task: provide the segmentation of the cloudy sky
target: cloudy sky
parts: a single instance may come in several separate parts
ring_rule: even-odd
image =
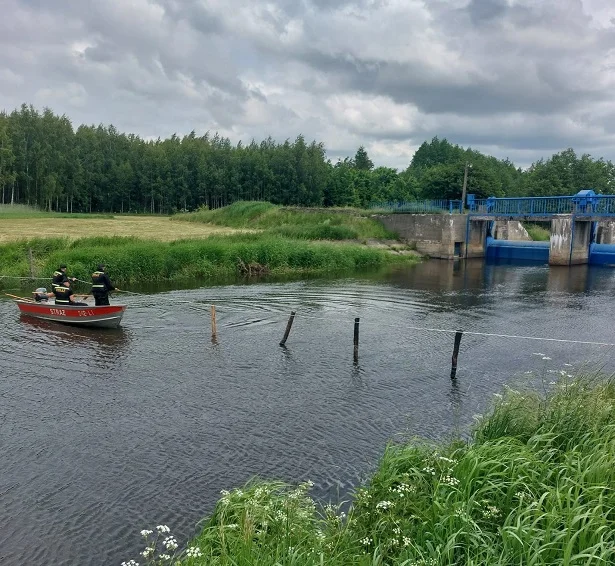
[[[615,160],[615,2],[611,0],[65,0],[0,0],[0,108],[11,110],[24,102],[67,114],[75,123],[111,123],[121,130],[155,138],[178,133],[218,131],[235,142],[271,136],[279,141],[301,134],[325,143],[331,159],[353,154],[362,143],[376,164],[405,168],[419,144],[436,135],[525,165],[567,147]]]

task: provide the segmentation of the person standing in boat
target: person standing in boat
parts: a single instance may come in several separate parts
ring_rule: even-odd
[[[96,306],[104,306],[109,305],[109,292],[116,289],[111,282],[105,270],[105,264],[99,264],[96,271],[92,274],[92,288],[91,293],[94,297]]]
[[[70,286],[70,282],[68,279],[60,285],[56,286],[55,291],[55,305],[89,306],[84,302],[80,302],[75,299],[75,295],[73,291]]]
[[[52,282],[51,286],[52,288],[52,292],[55,294],[56,287],[63,285],[65,281],[75,281],[76,279],[75,277],[69,278],[66,273],[67,267],[65,264],[61,264],[57,270],[53,274]]]

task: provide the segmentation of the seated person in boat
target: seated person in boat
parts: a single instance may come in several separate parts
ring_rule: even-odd
[[[73,282],[77,279],[74,277],[69,278],[66,273],[67,267],[65,264],[61,264],[58,269],[53,273],[52,284],[51,283],[52,290],[55,294],[56,287],[62,286],[65,281],[73,281]]]
[[[109,291],[112,291],[116,289],[111,282],[105,270],[105,264],[99,264],[97,270],[92,275],[92,288],[91,293],[94,297],[96,306],[102,306],[109,305]]]
[[[70,282],[68,279],[62,283],[62,285],[56,287],[55,292],[55,304],[58,305],[86,306],[88,306],[88,304],[84,302],[80,302],[75,299],[75,295],[73,291],[70,287]]]

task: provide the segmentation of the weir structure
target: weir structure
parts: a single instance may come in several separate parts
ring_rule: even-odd
[[[460,201],[445,201],[439,211],[434,210],[434,204],[441,201],[429,201],[429,205],[420,206],[416,203],[377,205],[373,208],[392,212],[378,215],[385,227],[398,233],[401,238],[414,245],[418,251],[431,257],[446,259],[487,257],[493,259],[525,260],[564,266],[587,264],[615,265],[615,195],[597,195],[591,190],[583,190],[573,196],[475,199],[473,194],[467,196],[467,211],[462,207]],[[550,229],[550,242],[517,241],[514,236],[515,232],[523,232],[520,221],[549,223]],[[495,239],[497,225],[499,233],[513,234],[513,239],[504,240]],[[431,210],[432,214],[414,213],[413,208],[420,210]]]

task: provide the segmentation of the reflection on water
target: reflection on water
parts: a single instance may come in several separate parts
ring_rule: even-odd
[[[166,522],[183,541],[194,532],[196,522],[211,510],[220,490],[238,485],[255,475],[295,481],[313,479],[316,495],[328,499],[344,494],[369,473],[388,439],[416,435],[434,439],[465,433],[475,414],[487,410],[492,395],[509,381],[552,381],[561,369],[587,362],[612,366],[612,347],[469,335],[463,337],[456,380],[449,380],[453,335],[424,329],[463,329],[481,332],[615,343],[614,271],[602,268],[558,268],[487,265],[479,261],[460,262],[430,261],[418,266],[346,279],[249,282],[122,296],[129,307],[118,330],[82,329],[20,317],[13,302],[0,300],[0,315],[4,324],[0,339],[0,553],[4,565],[118,564],[139,551],[139,529]],[[353,318],[361,318],[359,358],[353,362]],[[285,348],[279,346],[291,309],[298,312]],[[217,307],[218,337],[212,342],[209,305]]]

